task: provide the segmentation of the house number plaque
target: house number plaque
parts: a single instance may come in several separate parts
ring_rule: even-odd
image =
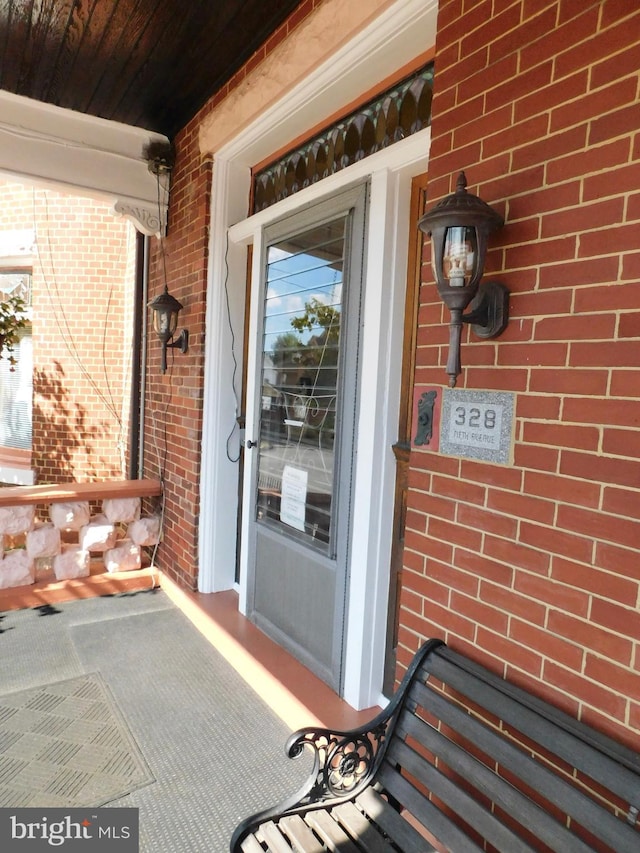
[[[511,464],[513,460],[513,431],[515,395],[507,392],[491,392],[456,389],[445,389],[443,395],[440,440],[440,449],[441,453],[501,464]]]

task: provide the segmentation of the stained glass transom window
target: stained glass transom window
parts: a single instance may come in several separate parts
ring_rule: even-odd
[[[431,119],[431,106],[433,87],[433,64],[430,63],[363,106],[274,163],[254,174],[253,181],[253,214],[334,173],[429,126]]]

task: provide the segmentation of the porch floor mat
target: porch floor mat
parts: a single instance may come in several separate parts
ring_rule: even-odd
[[[98,673],[89,673],[79,677],[0,696],[0,807],[89,807],[102,805],[155,781],[110,692]]]

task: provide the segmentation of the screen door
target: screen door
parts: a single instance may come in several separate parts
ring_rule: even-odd
[[[261,287],[262,317],[255,374],[259,423],[254,426],[254,486],[252,490],[252,555],[248,597],[251,619],[339,691],[341,682],[345,603],[348,592],[349,537],[352,469],[354,459],[360,315],[366,189],[361,186],[265,229]]]

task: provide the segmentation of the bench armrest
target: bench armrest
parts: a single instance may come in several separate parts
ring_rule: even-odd
[[[314,765],[310,775],[300,792],[297,804],[300,808],[308,808],[317,802],[333,804],[345,799],[350,799],[369,784],[375,775],[384,755],[386,744],[405,701],[408,686],[425,659],[437,648],[443,645],[442,640],[434,639],[424,644],[420,654],[416,655],[388,706],[362,728],[340,731],[310,727],[301,729],[290,736],[285,746],[287,757],[294,758],[300,755],[307,746],[314,754]]]
[[[415,656],[400,685],[387,707],[362,728],[335,732],[325,728],[307,727],[294,732],[286,742],[285,751],[288,758],[298,758],[306,747],[313,752],[314,762],[309,776],[297,793],[274,807],[249,817],[236,828],[231,843],[231,851],[241,851],[240,845],[243,839],[262,823],[277,817],[335,805],[351,799],[372,782],[383,759],[387,744],[405,700],[408,688],[417,670],[431,652],[445,643],[435,638],[425,643],[419,654]]]
[[[312,770],[300,789],[290,797],[271,808],[250,816],[237,827],[233,835],[230,848],[233,853],[241,853],[241,842],[262,824],[275,818],[323,807],[328,804],[335,805],[351,798],[360,787],[366,787],[373,775],[377,766],[376,759],[381,750],[389,724],[390,717],[384,711],[371,723],[377,723],[366,730],[336,731],[320,728],[305,728],[293,733],[286,742],[285,751],[289,758],[299,758],[306,748],[312,750],[314,757]]]
[[[316,802],[351,797],[358,788],[367,784],[377,765],[376,759],[384,743],[389,724],[390,716],[383,712],[363,730],[333,731],[321,728],[307,728],[294,733],[287,742],[285,750],[289,758],[297,758],[306,747],[313,752],[314,758],[313,768],[300,794],[298,802],[300,806],[309,806]]]

